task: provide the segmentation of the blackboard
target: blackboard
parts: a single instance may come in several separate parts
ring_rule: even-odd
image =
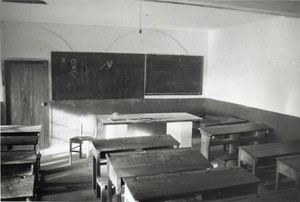
[[[144,67],[145,55],[141,54],[106,53],[93,53],[71,52],[52,52],[51,56],[52,64],[52,68],[51,72],[52,78],[52,100],[69,100],[92,99],[115,99],[138,98],[144,98]]]
[[[146,95],[201,95],[202,93],[202,85],[203,63],[203,56],[189,56],[167,55],[156,55],[152,54],[146,56]]]

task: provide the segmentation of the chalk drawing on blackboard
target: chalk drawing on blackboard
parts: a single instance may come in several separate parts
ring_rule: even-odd
[[[101,70],[105,68],[105,70],[107,70],[111,68],[113,64],[113,60],[109,60],[105,62],[99,69]]]
[[[80,74],[77,68],[77,63],[76,59],[71,59],[71,71],[68,73],[72,75],[71,76],[75,79],[78,74]]]
[[[64,57],[62,58],[61,59],[61,63],[64,64],[65,64],[65,60],[66,61]]]
[[[86,61],[84,61],[82,62],[81,71],[81,78],[83,79],[88,77],[89,69],[86,63]]]

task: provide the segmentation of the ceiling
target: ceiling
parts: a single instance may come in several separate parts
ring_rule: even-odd
[[[289,7],[280,7],[279,3],[277,7],[267,6],[267,1],[263,1],[262,6],[270,9],[264,13],[254,6],[258,7],[258,1],[248,1],[248,4],[244,4],[244,8],[237,9],[238,4],[242,1],[224,1],[190,0],[44,0],[47,4],[10,3],[6,2],[1,2],[1,21],[52,23],[82,25],[105,26],[138,27],[160,29],[180,29],[213,30],[267,19],[277,17],[278,14],[283,15],[284,12],[294,16],[298,9],[300,17],[300,8],[297,3]],[[284,8],[286,11],[276,11],[276,8]],[[253,9],[257,10],[252,13]]]

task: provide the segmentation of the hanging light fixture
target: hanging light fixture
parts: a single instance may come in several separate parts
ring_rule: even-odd
[[[140,22],[139,33],[142,34],[142,0],[140,0]]]

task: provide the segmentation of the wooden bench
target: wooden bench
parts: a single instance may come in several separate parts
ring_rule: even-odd
[[[2,125],[4,126],[0,126],[1,134],[1,147],[9,147],[7,148],[17,145],[33,145],[33,149],[39,153],[39,135],[41,131],[42,125],[27,126],[19,125]]]
[[[171,173],[187,171],[204,170],[211,168],[213,168],[212,164],[202,155],[199,149],[193,148],[182,148],[178,149],[166,149],[138,152],[115,154],[107,154],[107,174],[110,182],[108,187],[109,191],[109,201],[111,201],[111,196],[110,192],[111,188],[111,184],[115,186],[116,192],[116,197],[117,201],[121,201],[122,179],[129,177],[137,177],[144,176],[157,175],[165,173]]]
[[[257,122],[258,123],[246,123],[226,125],[214,126],[200,128],[202,136],[201,139],[201,151],[204,156],[208,159],[210,159],[210,147],[218,145],[225,145],[229,144],[229,153],[237,153],[237,146],[242,143],[250,141],[261,141],[265,142],[267,138],[267,135],[272,129],[268,126],[266,124]],[[219,139],[213,139],[216,137],[225,136],[229,134],[229,138]],[[255,133],[255,135],[249,136],[249,133]]]
[[[14,177],[16,176],[10,177],[12,176],[2,176],[1,179],[1,200],[13,199],[26,198],[26,201],[31,201],[34,197],[34,193],[35,193],[34,189],[35,185],[35,176],[33,175],[23,175],[25,176]]]
[[[242,196],[228,198],[220,200],[214,200],[209,202],[299,202],[300,196],[300,191],[295,189],[288,189],[286,190],[274,191],[263,193],[257,194],[253,194]],[[192,201],[196,201],[200,202],[201,201],[197,200],[190,199],[189,202]],[[182,202],[186,202],[184,201],[179,201]],[[176,201],[171,201],[174,202]]]
[[[290,178],[295,181],[295,185],[299,190],[300,188],[300,155],[292,155],[294,156],[290,156],[280,157],[276,158],[277,162],[276,171],[276,182],[275,189],[278,190],[280,185],[281,177],[282,175]]]
[[[300,139],[294,139],[296,140],[291,140],[273,143],[263,144],[257,145],[243,146],[239,147],[239,152],[238,165],[242,167],[244,163],[248,165],[252,165],[252,174],[255,175],[257,174],[258,164],[259,164],[261,159],[274,159],[277,157],[293,155],[300,154]]]
[[[106,162],[106,154],[118,152],[118,153],[123,152],[134,151],[149,150],[153,149],[178,148],[180,144],[170,135],[162,134],[164,135],[148,136],[132,137],[128,137],[108,139],[96,139],[92,140],[93,156],[93,165],[92,186],[94,191],[98,194],[99,187],[96,182],[97,177],[101,177],[101,169],[100,165]],[[99,195],[96,196],[99,197]]]
[[[235,168],[230,168],[214,169],[202,171],[195,171],[176,173],[157,175],[137,177],[124,178],[125,188],[125,201],[131,202],[152,201],[176,200],[188,197],[192,197],[196,195],[200,195],[200,200],[213,200],[227,198],[237,196],[257,193],[258,183],[262,181],[245,170],[237,167]]]

